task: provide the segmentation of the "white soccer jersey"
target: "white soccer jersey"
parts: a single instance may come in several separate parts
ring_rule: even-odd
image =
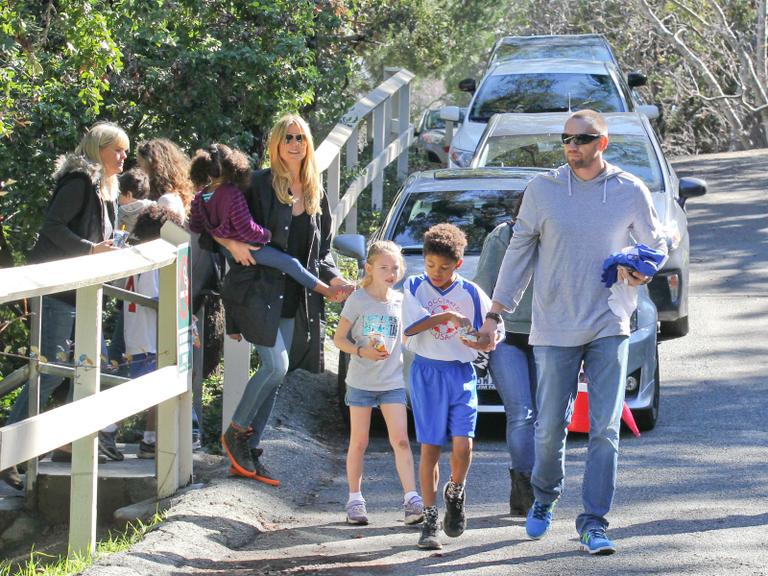
[[[490,310],[491,300],[478,285],[457,275],[454,282],[445,290],[441,290],[432,285],[425,273],[407,278],[403,286],[404,295],[403,308],[404,333],[412,326],[429,316],[450,310],[458,312],[470,319],[473,329],[477,330],[482,326],[486,312]],[[407,337],[406,344],[407,349],[414,353],[427,358],[439,360],[470,362],[476,358],[477,352],[462,343],[457,332],[458,326],[451,322],[447,322],[413,336]]]

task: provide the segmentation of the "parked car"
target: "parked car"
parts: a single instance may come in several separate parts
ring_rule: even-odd
[[[515,203],[531,178],[543,170],[537,169],[522,169],[487,168],[483,169],[447,169],[417,173],[408,178],[389,211],[381,228],[372,236],[371,240],[384,239],[398,243],[402,248],[406,264],[406,276],[423,271],[422,241],[424,232],[435,223],[447,222],[456,225],[466,233],[468,242],[463,263],[458,272],[466,278],[474,278],[483,242],[487,234],[499,224],[509,219]],[[628,374],[626,385],[627,402],[632,409],[639,426],[649,430],[654,426],[658,415],[659,399],[659,385],[656,310],[645,289],[641,287],[637,312],[632,316]],[[481,355],[475,363],[478,374],[478,411],[503,413],[503,405],[487,370],[487,355]],[[359,235],[338,235],[333,245],[341,253],[359,260],[365,258],[365,240]],[[347,358],[340,354],[338,383],[340,398],[343,398]],[[411,359],[405,352],[406,380]]]
[[[428,109],[423,112],[415,130],[414,135],[416,141],[415,145],[417,149],[424,157],[428,163],[432,164],[435,168],[446,167],[448,163],[448,157],[449,143],[446,138],[446,121],[441,118],[439,109]],[[459,112],[459,121],[463,120],[466,109],[460,107]],[[454,132],[457,127],[454,123]]]
[[[658,310],[662,335],[666,337],[683,337],[689,330],[689,278],[690,244],[685,207],[686,199],[706,194],[706,182],[695,178],[678,178],[662,151],[661,146],[646,116],[638,113],[616,113],[604,115],[608,125],[609,144],[604,153],[604,159],[641,178],[649,189],[660,220],[668,234],[669,257],[664,267],[654,278],[648,289]],[[565,160],[560,134],[568,117],[567,113],[546,114],[502,114],[492,118],[483,134],[472,167],[496,166],[551,169],[564,164]]]
[[[618,112],[639,110],[650,117],[658,117],[658,109],[654,106],[639,106],[633,99],[629,85],[613,64],[608,62],[567,59],[541,59],[537,60],[501,61],[490,69],[476,89],[474,79],[465,79],[459,87],[473,94],[466,117],[455,134],[449,152],[449,167],[468,167],[480,138],[488,121],[494,114],[512,112],[523,113],[565,112],[588,108],[603,112]],[[441,109],[441,118],[458,122],[459,112],[457,107],[445,107]]]

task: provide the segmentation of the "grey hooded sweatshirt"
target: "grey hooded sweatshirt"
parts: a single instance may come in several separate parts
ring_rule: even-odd
[[[667,251],[667,244],[651,199],[650,192],[640,179],[606,162],[606,170],[590,181],[579,180],[567,164],[546,174],[537,175],[527,186],[510,245],[505,253],[492,299],[512,311],[516,309],[533,274],[532,324],[529,341],[531,345],[579,346],[603,337],[630,334],[629,320],[618,318],[607,305],[610,292],[601,281],[602,263],[610,254],[638,241],[658,250]]]

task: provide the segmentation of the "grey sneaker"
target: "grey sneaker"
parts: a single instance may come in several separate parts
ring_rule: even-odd
[[[424,518],[424,512],[423,499],[418,495],[414,495],[408,502],[404,504],[404,517],[405,515],[404,523],[407,525],[413,525],[422,522]]]
[[[436,506],[429,506],[424,508],[424,521],[422,526],[422,530],[418,545],[419,549],[432,550],[438,550],[443,548],[438,538],[438,512]]]
[[[364,500],[351,500],[346,505],[347,523],[355,525],[367,525],[368,523],[366,504]]]

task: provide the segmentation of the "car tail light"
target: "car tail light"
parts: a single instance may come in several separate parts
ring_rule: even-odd
[[[676,304],[679,298],[679,293],[680,281],[678,273],[673,273],[666,276],[668,286],[670,295],[671,303]]]

